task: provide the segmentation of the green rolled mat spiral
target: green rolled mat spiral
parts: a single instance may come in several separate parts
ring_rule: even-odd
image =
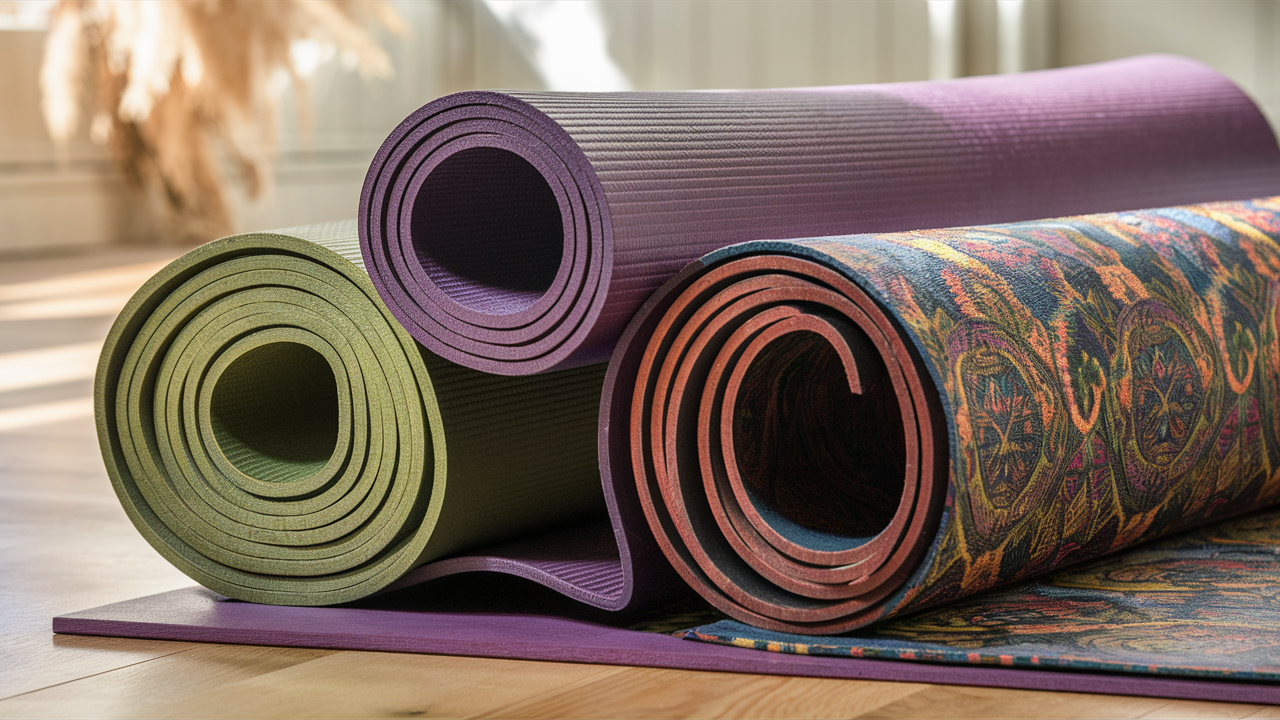
[[[300,605],[335,604],[371,595],[427,561],[603,511],[594,432],[603,366],[529,378],[495,377],[452,365],[423,350],[389,314],[364,271],[354,221],[230,237],[199,247],[168,266],[142,287],[117,318],[102,352],[95,387],[96,422],[105,463],[117,494],[134,525],[161,554],[186,574],[219,593],[247,601]]]

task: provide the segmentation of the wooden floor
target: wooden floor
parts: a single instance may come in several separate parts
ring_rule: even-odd
[[[1280,718],[1280,709],[1253,705],[900,683],[817,679],[472,658],[183,643],[52,635],[49,620],[55,615],[192,584],[163,560],[134,531],[117,502],[102,467],[92,422],[90,396],[97,349],[124,300],[174,252],[132,250],[49,260],[0,262],[0,608],[0,716],[7,717],[329,717],[336,716],[437,717],[1257,717]]]

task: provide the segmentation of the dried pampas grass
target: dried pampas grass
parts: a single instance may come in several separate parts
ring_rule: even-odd
[[[96,142],[109,145],[129,182],[156,193],[167,210],[170,236],[181,241],[205,241],[231,232],[226,169],[256,198],[269,180],[269,161],[274,147],[280,91],[289,79],[302,90],[313,66],[293,51],[301,44],[310,45],[312,57],[336,54],[367,78],[386,78],[393,72],[388,58],[370,32],[378,25],[402,34],[405,26],[392,9],[380,0],[186,0],[63,0],[54,8],[40,77],[46,126],[63,155],[80,122],[86,79],[94,87],[89,136]]]

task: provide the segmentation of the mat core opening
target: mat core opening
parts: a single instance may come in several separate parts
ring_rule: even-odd
[[[333,370],[327,360],[314,349],[295,342],[273,342],[250,350],[231,362],[217,379],[210,399],[210,416],[215,438],[222,453],[236,468],[253,478],[269,482],[290,482],[309,476],[327,464],[337,445],[339,420],[337,385]]]
[[[508,150],[481,147],[462,150],[441,161],[424,180],[414,201],[411,224],[412,243],[423,271],[440,291],[462,306],[476,312],[509,315],[528,309],[549,291],[554,281],[563,257],[564,233],[559,203],[543,175],[526,160]]]
[[[869,538],[883,531],[892,519],[902,498],[905,454],[901,415],[885,367],[874,355],[864,356],[858,369],[863,391],[853,394],[842,361],[827,339],[814,332],[794,332],[771,341],[749,366],[737,400],[733,426],[736,462],[753,504],[775,530],[800,542],[825,546],[837,538],[821,538],[818,533],[848,538]]]

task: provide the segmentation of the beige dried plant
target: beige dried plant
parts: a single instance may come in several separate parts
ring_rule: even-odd
[[[405,27],[392,8],[380,0],[62,0],[52,12],[40,80],[46,126],[63,156],[84,115],[90,115],[90,138],[110,147],[128,181],[158,196],[167,210],[167,236],[183,242],[204,241],[229,233],[231,226],[227,190],[237,180],[251,198],[257,198],[270,180],[269,169],[277,131],[280,92],[290,81],[305,95],[308,68],[295,51],[303,43],[321,56],[336,54],[367,78],[386,78],[392,74],[391,63],[372,33],[380,26],[401,34]],[[93,97],[88,112],[81,109],[87,93]]]

